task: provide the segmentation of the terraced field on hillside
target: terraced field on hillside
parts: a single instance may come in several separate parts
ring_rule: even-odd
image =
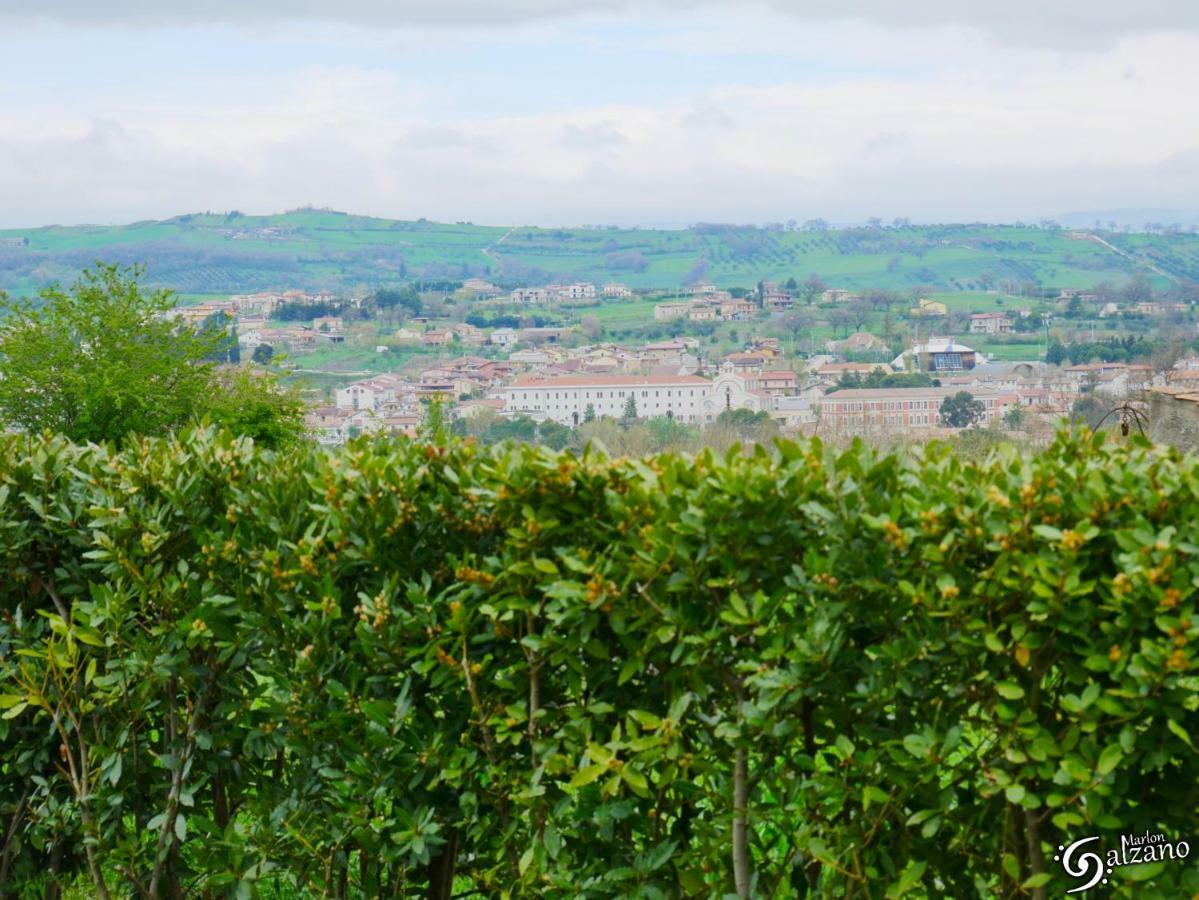
[[[1142,268],[1162,287],[1173,278],[1199,280],[1199,238],[1193,235],[1103,234],[1103,241],[1065,231],[1009,226],[934,226],[806,232],[705,224],[682,230],[624,229],[554,229],[390,220],[305,209],[275,216],[197,214],[120,226],[78,226],[0,231],[0,289],[27,294],[52,281],[69,281],[83,267],[97,260],[147,263],[151,280],[187,293],[210,294],[286,288],[346,290],[363,284],[370,288],[407,281],[485,277],[507,286],[571,279],[618,280],[635,287],[668,289],[703,278],[724,286],[751,286],[761,279],[802,281],[815,273],[830,285],[855,289],[871,287],[977,290],[987,281],[1014,291],[1030,283],[1043,288],[1088,287],[1102,281],[1120,283]]]

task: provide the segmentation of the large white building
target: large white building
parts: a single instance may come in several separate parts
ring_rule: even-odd
[[[589,405],[596,418],[607,416],[618,418],[624,415],[631,395],[636,406],[636,415],[641,418],[666,417],[694,423],[710,422],[727,409],[773,410],[775,400],[756,384],[738,375],[723,373],[714,380],[692,375],[658,375],[642,376],[574,375],[550,377],[526,376],[516,380],[502,391],[505,413],[510,416],[527,415],[539,421],[550,419],[566,425],[576,426],[585,420]]]
[[[712,382],[699,376],[613,376],[588,375],[547,378],[525,377],[517,379],[503,390],[505,412],[511,415],[528,415],[538,420],[552,419],[568,426],[583,422],[589,405],[596,417],[621,417],[625,412],[629,397],[633,396],[639,417],[667,416],[689,422],[702,421],[705,400],[709,398]]]

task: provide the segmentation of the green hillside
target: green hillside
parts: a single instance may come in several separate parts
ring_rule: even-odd
[[[1014,226],[963,225],[799,231],[705,224],[682,230],[504,227],[379,219],[329,211],[302,210],[271,216],[197,214],[120,226],[60,226],[0,231],[0,288],[25,294],[53,281],[65,281],[96,260],[148,263],[151,280],[187,293],[203,294],[290,288],[344,290],[416,279],[489,278],[505,286],[565,279],[618,280],[639,288],[669,288],[701,278],[723,286],[750,285],[761,279],[803,279],[816,272],[832,287],[903,289],[925,285],[951,291],[977,289],[985,275],[1013,290],[1033,281],[1042,288],[1087,287],[1102,281],[1122,282],[1138,269],[1148,270],[1162,287],[1173,278],[1199,280],[1199,236],[1182,234],[1091,234]]]

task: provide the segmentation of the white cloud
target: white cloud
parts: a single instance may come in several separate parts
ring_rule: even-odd
[[[445,100],[455,57],[422,80],[368,65],[224,68],[202,81],[91,89],[81,68],[77,93],[60,97],[30,82],[22,91],[0,70],[0,225],[143,219],[206,209],[279,210],[307,202],[386,216],[488,222],[680,224],[700,220],[759,221],[820,216],[838,221],[904,215],[923,220],[1032,218],[1073,209],[1172,206],[1199,188],[1199,121],[1189,115],[1191,86],[1199,77],[1199,35],[1142,33],[1102,50],[1049,52],[946,28],[898,34],[880,24],[840,24],[778,30],[764,38],[793,46],[796,63],[771,70],[772,79],[740,82],[731,66],[716,87],[639,100],[635,91],[604,103],[581,94],[574,102],[505,104],[452,108]],[[742,21],[694,18],[679,26],[673,41],[744,46],[770,16]],[[322,6],[311,1],[301,8],[314,15]],[[66,14],[65,0],[46,4]]]

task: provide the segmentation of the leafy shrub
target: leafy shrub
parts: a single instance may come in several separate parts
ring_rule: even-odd
[[[34,895],[53,877],[94,895],[251,894],[277,886],[321,896],[640,896],[992,896],[1065,890],[1051,848],[1088,833],[1190,833],[1198,798],[1195,579],[1199,574],[1199,464],[1144,443],[1113,449],[1090,437],[1062,435],[1047,452],[964,463],[942,445],[904,458],[785,442],[750,455],[624,458],[386,440],[276,454],[224,435],[201,431],[114,448],[16,436],[0,438],[0,820],[2,888]],[[1112,874],[1116,895],[1175,897],[1199,890],[1194,867],[1162,865]]]

